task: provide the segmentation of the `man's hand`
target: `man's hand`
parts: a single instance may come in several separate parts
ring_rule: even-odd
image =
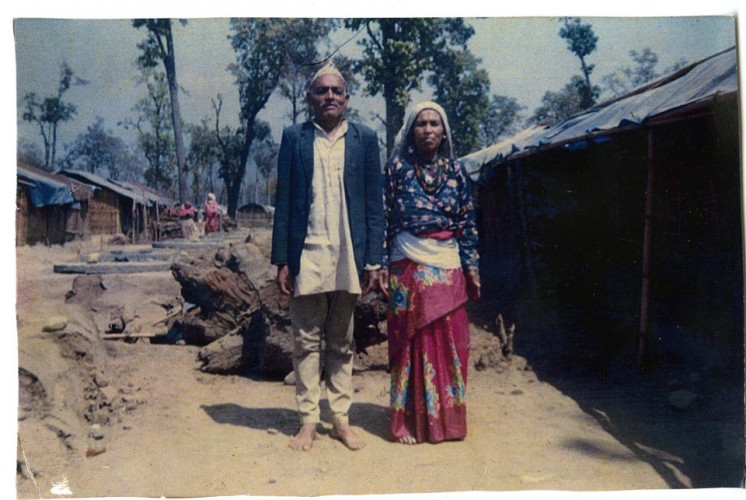
[[[481,296],[481,289],[480,278],[478,269],[471,268],[467,271],[465,275],[467,287],[467,291],[470,298],[474,300],[478,300]]]
[[[276,282],[280,291],[284,295],[291,295],[293,291],[292,279],[290,275],[289,269],[287,264],[283,264],[278,266],[277,273]]]
[[[363,280],[363,286],[362,295],[375,291],[379,286],[379,280],[380,270],[376,269],[377,270],[368,270],[364,271]]]

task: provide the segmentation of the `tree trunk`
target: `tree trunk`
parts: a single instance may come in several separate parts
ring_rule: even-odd
[[[241,334],[231,334],[223,337],[206,346],[199,351],[198,359],[203,362],[202,371],[210,373],[228,373],[235,372],[241,365],[241,359],[244,343]]]
[[[204,346],[199,355],[204,371],[216,373],[240,373],[255,371],[272,378],[282,378],[292,370],[293,342],[289,311],[289,297],[281,294],[273,278],[268,257],[253,243],[244,243],[172,265],[172,272],[181,285],[183,299],[200,307],[199,314],[183,314],[172,319],[170,337],[176,330],[185,342],[192,345]],[[355,313],[355,348],[358,353],[368,347],[386,341],[386,335],[379,330],[385,319],[385,305],[373,293],[360,298]]]
[[[172,118],[177,158],[178,170],[178,190],[180,199],[182,202],[189,199],[184,145],[183,138],[182,124],[178,94],[178,87],[175,64],[175,57],[171,24],[169,19],[166,31],[167,51],[166,56],[163,60],[169,85],[169,91],[171,103]]]

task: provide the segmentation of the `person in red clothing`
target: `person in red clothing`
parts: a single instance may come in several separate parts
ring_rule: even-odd
[[[384,189],[386,228],[384,262],[388,267],[388,275],[380,285],[389,299],[387,316],[389,361],[391,380],[389,439],[404,444],[464,439],[466,435],[466,408],[465,399],[469,344],[469,326],[465,308],[467,300],[480,298],[476,219],[469,179],[462,165],[454,159],[449,125],[444,109],[433,101],[417,104],[408,115],[396,139],[391,158],[385,169]]]
[[[205,233],[207,234],[220,231],[220,213],[219,206],[213,193],[209,193],[207,197],[207,201],[205,205]]]

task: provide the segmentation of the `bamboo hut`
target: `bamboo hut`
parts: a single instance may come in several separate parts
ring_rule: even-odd
[[[743,269],[737,55],[734,47],[685,67],[618,98],[599,105],[551,127],[534,127],[495,145],[462,158],[477,187],[481,233],[487,286],[486,292],[526,316],[539,317],[548,308],[554,310],[562,326],[609,352],[627,348],[636,353],[639,369],[660,358],[704,367],[741,365],[743,360]]]
[[[77,170],[61,170],[60,174],[91,186],[93,190],[93,196],[90,202],[90,225],[92,234],[123,234],[133,243],[157,239],[156,227],[159,219],[159,208],[171,202],[143,186],[107,179],[88,172]]]
[[[16,239],[16,246],[40,243],[49,245],[60,244],[77,239],[84,239],[90,236],[89,205],[93,192],[88,186],[65,177],[53,174],[26,164],[17,164],[16,215],[15,219]]]

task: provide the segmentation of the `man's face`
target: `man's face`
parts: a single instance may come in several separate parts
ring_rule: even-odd
[[[335,75],[323,75],[315,80],[310,90],[307,95],[307,99],[312,109],[318,123],[323,126],[328,125],[335,126],[341,119],[346,109],[349,100],[344,81]]]

